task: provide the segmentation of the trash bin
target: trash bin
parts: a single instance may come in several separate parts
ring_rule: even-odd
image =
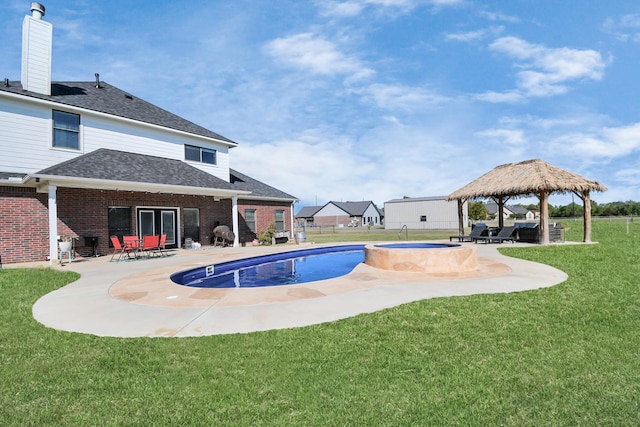
[[[304,243],[306,240],[306,233],[304,232],[297,232],[299,233],[295,233],[295,238],[296,244]]]
[[[185,241],[184,248],[187,249],[193,249],[193,242],[192,238],[186,238]]]

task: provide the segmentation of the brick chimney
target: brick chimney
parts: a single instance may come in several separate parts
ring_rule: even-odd
[[[23,22],[21,82],[25,90],[47,95],[51,95],[51,68],[52,46],[52,38],[53,28],[51,23],[41,20],[45,12],[45,8],[42,4],[35,2],[31,2],[31,8],[32,16],[26,15]]]

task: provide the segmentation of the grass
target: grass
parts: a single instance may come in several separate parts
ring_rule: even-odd
[[[77,278],[73,273],[44,270],[0,270],[1,309],[0,340],[0,425],[366,425],[503,425],[507,426],[576,425],[610,426],[637,425],[640,420],[640,223],[632,223],[628,235],[622,222],[594,222],[593,238],[601,243],[593,245],[511,248],[503,244],[505,254],[554,265],[570,274],[567,282],[551,288],[514,294],[485,295],[427,300],[331,323],[296,329],[246,334],[180,339],[147,338],[129,339],[102,338],[47,329],[33,320],[30,308],[37,298]],[[580,227],[571,227],[567,237],[578,240]]]

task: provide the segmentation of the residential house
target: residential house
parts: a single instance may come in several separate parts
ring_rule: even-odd
[[[300,210],[296,216],[298,223],[303,223],[308,226],[312,225],[324,227],[328,226],[343,227],[354,227],[371,225],[378,226],[382,224],[382,218],[380,213],[376,206],[372,201],[353,202],[339,202],[331,201],[321,207],[306,207]]]
[[[4,80],[0,88],[0,262],[11,263],[57,258],[57,236],[75,236],[76,255],[107,254],[110,250],[110,236],[166,234],[168,247],[178,247],[187,238],[210,245],[215,225],[228,225],[234,233],[234,246],[253,239],[272,222],[282,232],[292,232],[294,197],[230,168],[230,151],[237,143],[100,80],[97,73],[93,82],[51,82],[52,24],[43,20],[44,6],[33,2],[31,15],[25,16],[23,23],[23,49],[21,81]]]
[[[385,202],[384,206],[385,218],[385,229],[400,229],[405,226],[409,229],[457,229],[459,225],[458,210],[457,201],[447,201],[445,196],[436,196],[432,197],[409,198],[395,199]],[[464,225],[468,223],[468,206],[466,202],[462,205]]]
[[[535,220],[536,218],[535,212],[532,211],[520,205],[513,205],[509,206],[503,206],[503,219],[511,219],[519,217],[526,220],[531,221]],[[495,203],[487,203],[485,205],[488,215],[495,218],[498,214],[498,205]]]
[[[315,226],[314,216],[323,206],[308,206],[303,208],[295,215],[295,219],[298,227],[311,227]]]

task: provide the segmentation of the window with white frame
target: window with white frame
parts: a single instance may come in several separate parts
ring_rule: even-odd
[[[245,209],[245,214],[244,218],[247,226],[251,231],[251,232],[256,233],[256,210],[254,209]]]
[[[53,138],[52,147],[80,150],[80,140],[79,136],[80,132],[80,115],[56,110],[53,110]]]
[[[217,161],[216,150],[194,146],[189,145],[185,145],[185,160],[215,165]]]
[[[275,230],[278,231],[283,231],[285,230],[284,225],[285,216],[284,214],[284,210],[276,210],[275,213]]]

